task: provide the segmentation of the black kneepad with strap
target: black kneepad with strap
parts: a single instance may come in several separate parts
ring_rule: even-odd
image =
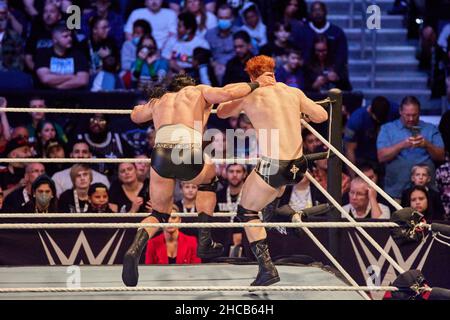
[[[257,220],[260,219],[257,211],[250,210],[246,209],[240,205],[238,205],[237,213],[236,218],[239,222],[244,223],[246,223],[253,220]]]
[[[202,184],[198,185],[198,191],[208,192],[212,192],[216,193],[219,179],[215,176],[210,183]]]
[[[151,215],[151,216],[156,218],[157,219],[159,223],[167,223],[169,219],[170,215],[171,214],[166,213],[162,213],[157,211],[153,209]]]

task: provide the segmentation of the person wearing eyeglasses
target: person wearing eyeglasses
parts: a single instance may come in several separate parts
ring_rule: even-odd
[[[372,188],[360,177],[357,177],[352,180],[350,187],[349,196],[349,204],[343,206],[343,209],[356,219],[365,219],[363,218],[371,219],[390,219],[390,209],[386,206],[377,202],[377,192]]]

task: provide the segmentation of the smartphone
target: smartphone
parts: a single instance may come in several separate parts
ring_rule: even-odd
[[[412,127],[411,128],[412,136],[415,138],[416,137],[420,134],[421,130],[422,129],[418,126],[414,126]]]
[[[149,49],[146,47],[144,47],[141,49],[144,55],[147,56],[149,52]]]

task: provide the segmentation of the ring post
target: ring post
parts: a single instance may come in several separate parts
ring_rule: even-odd
[[[329,119],[330,131],[330,144],[334,146],[338,151],[342,152],[342,92],[338,89],[332,89],[327,93],[332,102],[331,105],[332,110],[330,110],[331,119]],[[327,184],[327,192],[341,205],[342,203],[342,194],[341,190],[342,178],[342,161],[337,157],[328,157]],[[339,247],[340,239],[342,232],[337,229],[330,229],[329,234],[329,249],[335,257],[340,257]],[[340,221],[341,216],[338,210],[335,208],[328,213],[328,221]]]

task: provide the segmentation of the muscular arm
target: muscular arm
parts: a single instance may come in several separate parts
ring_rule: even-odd
[[[35,9],[34,4],[34,0],[23,0],[23,2],[24,8],[28,15],[32,16],[36,16],[40,13]]]
[[[302,91],[298,91],[300,95],[300,108],[301,112],[307,115],[308,115],[312,122],[316,123],[320,123],[325,121],[328,119],[328,115],[325,109],[307,97],[306,96]]]
[[[347,157],[352,163],[356,163],[356,158],[355,151],[357,147],[357,143],[355,142],[345,142],[346,155]],[[354,178],[355,174],[352,170],[349,170],[350,175]]]
[[[425,143],[425,148],[434,162],[435,161],[441,162],[445,161],[445,149],[434,145],[431,142],[427,141]]]
[[[75,75],[74,75],[69,79],[58,85],[56,85],[56,88],[61,89],[72,89],[79,88],[85,86],[89,83],[89,74],[86,72],[79,72]]]
[[[31,70],[34,70],[34,65],[33,56],[30,54],[25,54],[25,63],[27,67]]]
[[[378,160],[381,163],[390,161],[394,159],[400,153],[403,148],[405,148],[405,141],[402,141],[392,146],[383,148],[378,150],[377,154]]]
[[[240,98],[242,99],[239,99],[223,103],[220,104],[217,109],[217,116],[222,119],[228,118],[231,117],[237,117],[242,112],[243,108],[242,103],[244,98]]]
[[[135,106],[131,114],[131,120],[135,123],[137,124],[144,123],[153,119],[153,109],[154,105],[158,102],[158,99],[151,99],[147,104],[143,105],[139,105]]]
[[[36,72],[39,79],[43,84],[50,86],[56,86],[62,84],[62,83],[71,79],[72,75],[63,75],[55,74],[51,73],[49,68],[39,68]]]
[[[225,86],[221,88],[217,88],[204,85],[196,86],[202,91],[202,95],[209,104],[218,104],[242,98],[246,96],[251,93],[251,87],[246,83],[236,83],[234,84],[230,84]]]
[[[376,198],[374,199],[370,199],[371,209],[371,218],[375,219],[379,218],[382,214],[383,213],[376,199]]]

